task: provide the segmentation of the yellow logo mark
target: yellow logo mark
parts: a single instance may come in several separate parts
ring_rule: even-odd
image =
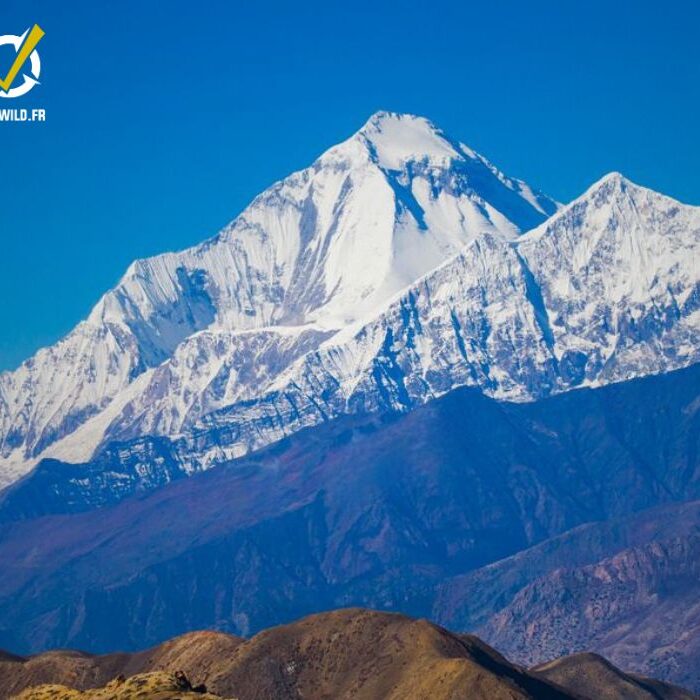
[[[4,79],[0,79],[0,88],[7,93],[24,64],[35,49],[39,42],[46,33],[36,24],[32,28],[19,50],[15,59],[9,71]]]

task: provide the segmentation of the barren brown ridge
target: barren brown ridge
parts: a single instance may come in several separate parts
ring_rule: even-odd
[[[0,654],[0,697],[27,700],[149,700],[236,698],[240,700],[394,700],[521,699],[611,698],[689,700],[695,695],[670,685],[623,673],[598,656],[579,654],[528,670],[515,665],[474,636],[454,634],[427,621],[361,609],[344,609],[315,615],[262,632],[248,640],[217,632],[194,632],[173,639],[151,649],[133,654],[119,653],[97,656],[75,651],[52,651],[25,658],[6,653]]]

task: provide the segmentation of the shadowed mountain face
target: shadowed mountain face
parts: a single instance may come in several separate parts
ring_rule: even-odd
[[[149,695],[141,697],[198,697],[182,691],[195,686],[203,698],[222,697],[244,700],[400,700],[454,700],[467,697],[474,700],[550,700],[620,698],[632,700],[690,700],[695,696],[673,686],[623,673],[604,660],[587,654],[555,662],[529,672],[513,664],[475,637],[451,633],[424,620],[415,620],[399,615],[355,609],[346,609],[312,616],[291,624],[267,630],[246,641],[225,635],[203,632],[186,635],[144,652],[97,657],[68,651],[51,652],[27,659],[17,657],[0,660],[0,696],[8,697],[23,690],[22,700],[61,697],[33,687],[46,682],[81,690],[107,685],[113,699],[138,697],[127,692],[182,684],[180,695]],[[64,696],[68,698],[101,698],[104,690]],[[127,676],[126,681],[107,681],[117,675]]]
[[[6,522],[0,534],[0,558],[6,567],[0,580],[0,645],[22,653],[65,645],[99,651],[141,648],[188,630],[208,627],[246,635],[300,615],[351,604],[406,611],[447,621],[454,615],[455,629],[474,630],[508,605],[523,587],[561,565],[547,542],[584,523],[626,517],[658,505],[698,496],[698,366],[675,373],[597,389],[576,391],[536,404],[504,404],[465,389],[402,416],[350,418],[299,434],[277,446],[151,493],[91,512],[19,520],[32,497],[16,488],[3,503]],[[541,544],[541,553],[490,601],[484,592],[436,607],[450,581],[470,572],[489,574],[489,564]],[[576,564],[584,566],[647,540],[594,535],[578,539]],[[630,668],[640,671],[649,650],[642,647]],[[673,667],[658,667],[664,678],[675,678]],[[472,598],[481,607],[477,616],[468,610]],[[583,638],[570,650],[591,648]],[[649,528],[649,542],[664,528]],[[694,528],[690,514],[686,530]]]
[[[477,629],[486,623],[492,613],[532,582],[554,571],[584,567],[606,559],[624,550],[634,550],[655,542],[667,542],[677,539],[690,543],[700,531],[700,501],[673,503],[606,521],[588,523],[549,539],[490,565],[447,580],[439,588],[432,616],[440,623],[458,629]]]

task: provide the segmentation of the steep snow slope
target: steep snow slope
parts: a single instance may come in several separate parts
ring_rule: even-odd
[[[39,352],[16,371],[0,374],[0,486],[22,474],[51,446],[95,416],[92,430],[82,430],[79,451],[90,453],[104,434],[130,436],[146,431],[169,434],[182,430],[206,413],[265,389],[287,365],[339,328],[376,313],[394,295],[485,232],[507,241],[538,224],[557,209],[556,203],[517,180],[509,179],[471,149],[451,140],[425,119],[377,112],[356,135],[322,155],[313,165],[270,187],[216,237],[184,252],[167,254],[133,263],[117,286],[102,298],[87,319],[58,344]]]

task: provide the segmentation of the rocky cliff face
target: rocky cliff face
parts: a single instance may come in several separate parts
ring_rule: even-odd
[[[492,564],[441,582],[436,595],[431,617],[441,623],[459,629],[478,629],[486,625],[493,616],[508,606],[524,588],[558,570],[576,570],[603,561],[625,550],[635,550],[653,543],[694,536],[700,526],[700,502],[695,500],[687,502],[673,502],[627,515],[585,523]]]
[[[466,246],[460,254],[420,281],[368,324],[325,341],[318,350],[298,360],[275,381],[272,392],[255,401],[236,404],[201,418],[198,426],[225,428],[230,439],[222,438],[211,451],[192,450],[199,465],[239,455],[297,430],[345,413],[406,410],[462,386],[474,386],[494,398],[520,401],[539,399],[580,386],[597,386],[686,366],[698,360],[697,325],[700,319],[700,280],[695,262],[700,244],[700,217],[698,210],[640,188],[614,173],[537,229],[512,242],[486,235]]]
[[[673,503],[605,521],[590,522],[491,565],[440,582],[431,617],[446,625],[475,630],[491,643],[501,643],[512,658],[526,664],[539,663],[554,656],[594,649],[620,665],[648,674],[671,678],[689,687],[700,688],[700,677],[696,674],[699,634],[695,596],[700,582],[697,566],[697,542],[700,531],[700,501]]]

